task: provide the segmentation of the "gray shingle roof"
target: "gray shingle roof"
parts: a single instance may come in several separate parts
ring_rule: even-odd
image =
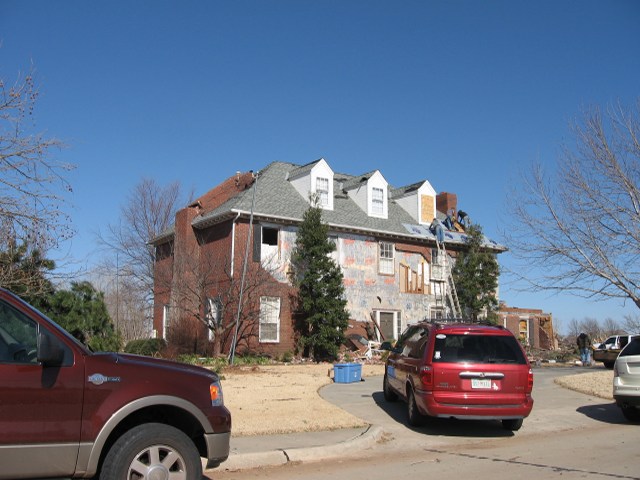
[[[435,240],[427,226],[422,226],[390,197],[388,204],[388,219],[370,217],[347,195],[340,191],[340,183],[345,190],[345,185],[356,185],[376,171],[363,175],[349,175],[336,173],[334,177],[334,210],[323,210],[323,219],[330,227],[358,232],[368,232],[375,234],[427,240]],[[309,207],[309,201],[301,195],[287,179],[294,175],[299,176],[302,169],[310,170],[317,161],[303,166],[282,162],[274,162],[258,172],[255,194],[254,217],[266,219],[270,218],[297,223],[301,221],[304,213]],[[238,212],[248,214],[251,210],[254,192],[251,188],[240,193],[217,208],[196,217],[191,224],[196,229],[205,228],[235,216]],[[446,232],[450,237],[446,240],[451,243],[464,243],[465,235],[455,232]],[[487,246],[501,251],[507,248],[487,239]],[[411,186],[398,189],[406,191]]]

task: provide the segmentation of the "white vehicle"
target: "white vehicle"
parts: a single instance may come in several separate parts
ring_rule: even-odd
[[[640,422],[640,336],[634,336],[628,344],[620,353],[614,365],[613,396],[617,405],[621,408],[622,412],[626,419],[632,422]]]

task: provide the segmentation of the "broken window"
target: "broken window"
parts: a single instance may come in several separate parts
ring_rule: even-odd
[[[403,264],[400,265],[400,289],[401,293],[411,293],[420,294],[425,293],[425,263],[420,263],[417,270],[413,270],[409,265]]]

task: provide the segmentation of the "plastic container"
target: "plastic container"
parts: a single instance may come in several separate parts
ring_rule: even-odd
[[[344,364],[334,364],[333,368],[334,372],[334,383],[352,383],[361,381],[362,365],[358,363],[348,363]]]

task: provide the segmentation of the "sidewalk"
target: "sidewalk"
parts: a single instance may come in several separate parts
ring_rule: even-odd
[[[208,474],[223,470],[235,470],[282,465],[289,462],[314,461],[325,459],[342,457],[359,452],[372,447],[383,437],[383,427],[375,425],[371,425],[362,428],[288,434],[236,437],[231,439],[231,451],[228,460],[215,469],[207,470]],[[381,378],[369,377],[364,381],[351,384],[331,384],[338,388],[331,388],[332,393],[340,397],[340,401],[336,402],[334,397],[324,398],[334,404],[348,402],[350,396],[371,397],[371,389],[376,389],[381,382]]]

